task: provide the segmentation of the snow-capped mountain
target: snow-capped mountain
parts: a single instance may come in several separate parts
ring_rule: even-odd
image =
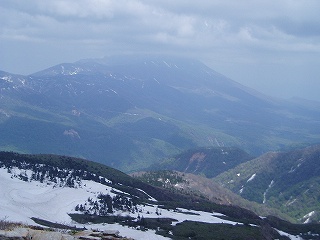
[[[31,82],[31,78],[26,76],[18,75],[0,71],[0,92],[1,96],[7,95],[16,91],[22,90],[30,90],[30,89],[32,86]]]
[[[187,239],[189,233],[181,232],[185,224],[193,223],[202,227],[206,224],[212,228],[226,226],[232,234],[238,234],[241,239],[247,239],[249,231],[252,235],[249,239],[264,239],[279,238],[283,235],[296,239],[300,238],[288,233],[283,232],[280,225],[275,228],[270,223],[250,212],[236,207],[217,205],[193,197],[170,193],[163,189],[153,187],[138,181],[114,169],[93,162],[61,156],[47,155],[23,155],[5,152],[0,152],[0,217],[8,221],[17,221],[33,225],[48,223],[61,223],[67,226],[74,226],[99,229],[112,229],[119,230],[121,235],[131,237],[135,239],[169,239],[175,236],[179,236],[183,239]],[[206,234],[195,228],[193,232],[194,236]],[[210,232],[212,237],[219,232]],[[131,226],[130,230],[123,225]],[[312,234],[318,234],[315,230]]]
[[[0,141],[0,149],[36,153],[52,153],[79,156],[105,163],[125,171],[135,170],[147,167],[161,159],[191,148],[207,146],[236,146],[254,155],[296,144],[315,143],[319,142],[320,117],[319,104],[307,104],[302,101],[289,102],[270,98],[241,85],[216,72],[198,61],[165,56],[119,56],[119,57],[83,60],[73,63],[64,63],[28,76],[23,76],[0,72],[0,130],[2,134]]]

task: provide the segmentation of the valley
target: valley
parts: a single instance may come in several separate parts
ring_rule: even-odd
[[[163,55],[127,55],[96,59],[86,59],[71,63],[63,63],[26,76],[0,71],[0,221],[11,221],[41,227],[58,228],[63,226],[70,230],[79,228],[119,231],[121,236],[140,239],[232,239],[237,236],[241,239],[319,239],[320,205],[320,168],[320,103],[296,98],[286,100],[273,98],[246,87],[220,74],[197,60]]]
[[[141,55],[82,60],[72,63],[64,63],[27,76],[17,75],[0,71],[0,128],[2,135],[0,141],[0,150],[13,151],[24,153],[50,153],[80,157],[100,162],[127,172],[144,169],[160,160],[196,147],[236,147],[255,157],[270,151],[293,148],[318,143],[320,134],[320,122],[319,103],[296,99],[286,100],[271,98],[239,84],[216,72],[200,62],[192,59],[158,55],[154,56]]]
[[[320,145],[315,145],[308,147],[289,151],[277,152],[270,152],[253,159],[238,149],[216,148],[196,148],[177,155],[169,159],[165,159],[161,162],[153,166],[145,172],[132,174],[139,179],[156,186],[166,187],[171,189],[180,190],[203,196],[212,200],[226,204],[232,204],[245,207],[261,214],[268,212],[290,221],[305,223],[319,221],[319,175]],[[236,196],[240,196],[245,199],[251,201],[250,203],[236,198],[225,190],[225,188],[231,190]],[[241,156],[243,156],[250,160],[241,161]],[[236,164],[229,160],[236,159]]]

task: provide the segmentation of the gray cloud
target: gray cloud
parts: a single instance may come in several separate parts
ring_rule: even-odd
[[[33,0],[24,1],[18,0],[2,0],[0,4],[1,18],[0,31],[1,51],[7,61],[0,63],[0,69],[20,73],[30,73],[60,62],[74,61],[78,58],[95,57],[120,53],[150,52],[154,53],[161,52],[192,56],[204,61],[213,68],[238,81],[263,91],[269,87],[271,94],[274,83],[299,82],[288,70],[294,69],[298,66],[306,72],[312,72],[319,75],[319,71],[313,69],[313,61],[319,62],[320,40],[319,14],[320,4],[318,0],[299,1],[295,0],[269,1],[246,0],[242,1],[224,0],[175,1],[163,0],[57,0],[53,1]],[[258,78],[264,79],[266,75],[271,80],[269,85],[259,83]],[[33,61],[23,65],[26,60],[26,56]],[[296,90],[291,93],[300,95]],[[316,75],[309,76],[315,79]]]

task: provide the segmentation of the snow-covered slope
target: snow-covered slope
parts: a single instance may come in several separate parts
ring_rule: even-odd
[[[88,200],[95,201],[100,194],[110,194],[111,197],[117,196],[117,193],[123,193],[129,196],[129,194],[97,182],[82,179],[76,187],[59,186],[47,179],[42,183],[38,181],[31,180],[25,181],[18,176],[25,175],[26,170],[16,168],[9,170],[3,167],[0,170],[0,180],[1,190],[0,188],[1,202],[0,209],[1,215],[6,216],[8,220],[28,223],[33,224],[31,217],[43,219],[54,222],[71,223],[71,219],[68,213],[76,213],[76,205],[83,204],[89,205]],[[197,211],[191,211],[194,215],[182,213],[187,210],[179,209],[182,211],[163,210],[159,210],[156,200],[153,204],[143,205],[137,204],[138,211],[133,213],[130,209],[116,210],[111,214],[118,214],[129,215],[133,217],[143,216],[154,217],[164,217],[173,218],[180,222],[185,220],[189,220],[216,223],[225,223],[236,224],[236,222],[229,221],[218,218],[223,214],[213,213],[209,213]],[[33,173],[29,170],[29,177]]]
[[[11,221],[15,221],[33,225],[36,223],[30,218],[40,218],[48,221],[72,225],[78,225],[70,219],[69,213],[76,213],[76,206],[80,204],[89,205],[88,200],[95,201],[100,194],[110,194],[111,198],[117,196],[117,193],[124,193],[109,186],[94,181],[78,179],[76,185],[72,186],[68,186],[61,182],[53,181],[48,178],[43,179],[43,181],[32,180],[32,176],[36,173],[30,170],[15,168],[11,168],[1,167],[0,172],[0,218]],[[160,214],[162,218],[171,218],[176,219],[176,223],[188,220],[213,223],[237,224],[236,222],[224,220],[218,217],[223,214],[195,211],[191,211],[183,209],[174,210],[159,210],[159,207],[154,200],[154,204],[144,205],[138,204],[135,208],[139,210],[133,213],[130,209],[116,210],[111,214],[129,216],[136,218],[145,216],[157,218]],[[117,224],[109,225],[99,224],[94,226],[90,224],[90,228],[109,229],[119,230],[121,236],[129,236],[138,239],[165,239],[165,238],[154,234],[154,230],[145,232],[132,229],[128,229]],[[78,226],[83,228],[83,225]]]
[[[224,224],[230,226],[244,226],[242,222],[230,219],[227,215],[213,211],[201,211],[190,208],[186,209],[177,207],[169,208],[166,207],[142,189],[136,188],[135,193],[123,191],[125,186],[119,182],[113,183],[110,179],[116,179],[112,176],[108,179],[105,175],[101,176],[80,168],[81,163],[74,168],[67,167],[63,168],[51,164],[35,162],[33,158],[27,157],[23,161],[24,155],[5,153],[0,158],[0,220],[14,221],[28,224],[35,225],[34,219],[40,219],[55,223],[61,223],[66,225],[103,230],[110,229],[120,231],[120,235],[130,237],[136,239],[169,239],[156,234],[155,230],[150,229],[142,231],[138,228],[134,227],[129,228],[119,224],[91,224],[87,223],[81,224],[73,221],[69,214],[87,214],[87,216],[122,216],[131,218],[134,223],[142,220],[140,219],[170,219],[172,226],[189,221],[203,223]],[[281,232],[282,235],[290,236],[291,240],[300,238]],[[75,165],[68,158],[64,164]],[[249,224],[253,228],[259,229],[260,227],[253,224]],[[7,155],[16,156],[11,159]],[[260,221],[258,217],[252,217]]]
[[[8,172],[8,170],[4,168],[0,168],[0,218],[10,221],[22,222],[26,224],[35,225],[35,223],[31,218],[33,217],[48,220],[48,221],[72,225],[77,225],[71,219],[68,213],[74,213],[76,204],[87,202],[88,198],[94,198],[101,193],[110,193],[111,187],[93,181],[83,180],[77,188],[69,187],[55,187],[55,184],[49,181],[42,183],[35,181],[24,181],[18,178],[16,174],[25,173],[25,170],[19,169],[15,169],[14,174]],[[121,236],[133,237],[135,239],[167,239],[155,234],[154,231],[149,231],[145,232],[128,228],[117,224],[108,225],[102,224],[94,226],[79,225],[79,227],[83,227],[99,229],[118,230]]]
[[[25,170],[18,169],[14,169],[15,173],[16,174],[8,173],[8,169],[2,168],[0,170],[0,179],[1,187],[0,191],[1,199],[0,211],[3,216],[8,216],[8,220],[30,223],[34,222],[29,218],[35,217],[55,222],[70,222],[70,217],[66,214],[69,213],[74,212],[75,206],[79,203],[84,202],[89,198],[100,192],[106,192],[110,190],[109,187],[102,185],[102,184],[86,180],[82,181],[78,188],[66,187],[55,187],[55,185],[48,181],[41,183],[37,181],[23,181],[14,175],[19,174]]]
[[[41,219],[55,223],[61,223],[66,225],[90,228],[103,230],[106,229],[119,230],[121,236],[133,237],[135,239],[166,239],[166,238],[155,234],[154,230],[141,231],[135,228],[130,228],[122,226],[118,224],[79,224],[73,221],[69,214],[75,213],[82,214],[87,214],[90,216],[120,216],[131,217],[133,221],[138,221],[143,218],[154,219],[171,219],[173,225],[187,221],[207,223],[219,223],[236,226],[244,225],[243,223],[230,219],[225,215],[218,212],[187,209],[177,207],[171,208],[166,208],[146,192],[140,189],[135,189],[146,197],[142,198],[139,196],[123,191],[124,184],[119,183],[115,184],[107,178],[85,170],[59,167],[42,163],[32,163],[29,161],[14,160],[10,161],[0,159],[0,219],[4,219],[8,221],[15,221],[35,225],[34,218]],[[112,204],[109,205],[107,199],[111,200]],[[114,187],[118,185],[120,189]],[[250,225],[254,228],[258,226]],[[296,239],[293,235],[291,239]]]

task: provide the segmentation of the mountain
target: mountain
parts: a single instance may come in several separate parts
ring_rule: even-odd
[[[320,116],[319,103],[309,103],[296,99],[287,101],[270,98],[243,86],[218,73],[197,60],[157,55],[159,56],[121,56],[98,59],[87,59],[72,63],[64,63],[27,76],[16,75],[0,71],[0,150],[28,153],[48,153],[77,156],[101,162],[127,172],[145,168],[162,159],[192,148],[213,146],[238,147],[255,156],[268,151],[319,142]]]
[[[219,205],[196,196],[186,195],[146,184],[119,171],[101,164],[82,159],[55,155],[31,155],[8,152],[0,152],[0,212],[2,217],[0,221],[1,227],[18,221],[28,225],[46,226],[51,228],[70,229],[74,233],[85,228],[104,230],[118,230],[119,234],[138,239],[188,239],[192,238],[215,239],[236,239],[291,239],[299,237],[318,237],[320,233],[318,224],[295,225],[273,217],[262,218],[247,210],[234,206]]]
[[[205,176],[211,178],[217,176],[217,175],[235,167],[236,166],[244,162],[250,161],[253,157],[247,153],[240,149],[232,147],[208,147],[204,148],[200,148],[190,149],[170,158],[164,160],[149,167],[149,169],[154,170],[172,170],[179,171],[185,173],[192,173]]]
[[[269,152],[259,157],[239,165],[215,177],[214,180],[246,199],[260,203],[266,206],[276,208],[283,212],[300,221],[306,223],[320,220],[320,208],[319,201],[320,197],[319,182],[320,178],[319,174],[320,170],[319,162],[320,156],[320,145],[313,146],[286,152]]]
[[[254,203],[256,202],[249,201],[243,198],[237,194],[223,187],[213,179],[207,178],[202,175],[198,175],[190,173],[184,173],[175,171],[167,170],[160,170],[158,171],[153,171],[139,172],[131,173],[130,175],[142,181],[155,186],[164,188],[169,189],[173,191],[179,192],[191,195],[195,195],[208,200],[219,204],[228,205],[239,206],[250,210],[254,212],[260,216],[264,216],[271,215],[290,221],[296,221],[293,218],[286,215],[275,209],[268,208],[262,204]]]

